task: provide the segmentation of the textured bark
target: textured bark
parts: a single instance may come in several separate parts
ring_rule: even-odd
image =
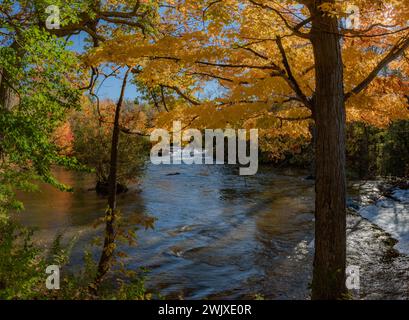
[[[343,67],[340,40],[338,33],[338,22],[336,18],[322,15],[317,8],[321,1],[316,1],[313,10],[313,18],[311,34],[311,39],[314,51],[316,79],[316,90],[314,98],[314,116],[316,128],[316,140],[315,155],[316,177],[315,224],[315,250],[312,292],[312,299],[341,299],[346,292],[345,281],[346,251],[346,189],[345,166],[345,101],[343,83]]]
[[[309,153],[310,151],[312,155],[315,150],[316,142],[316,130],[315,123],[311,123],[309,126],[309,131],[311,135],[311,144],[309,147]],[[311,180],[315,179],[316,174],[315,173],[316,168],[315,161],[315,155],[313,155],[311,161],[309,171],[310,169],[310,174],[307,178]]]

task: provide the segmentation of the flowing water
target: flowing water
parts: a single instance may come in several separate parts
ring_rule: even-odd
[[[157,218],[154,230],[138,230],[138,246],[123,248],[129,255],[126,266],[136,269],[143,266],[150,270],[147,284],[150,289],[170,298],[198,299],[203,298],[254,298],[257,293],[268,299],[308,299],[312,268],[314,218],[313,213],[313,181],[305,180],[306,172],[287,169],[280,170],[261,166],[257,175],[247,177],[239,176],[237,168],[221,165],[148,165],[138,187],[133,187],[127,194],[119,196],[119,205],[123,214],[129,217],[146,214]],[[56,170],[57,178],[74,187],[75,193],[63,193],[43,185],[41,193],[19,195],[27,209],[18,218],[27,225],[38,227],[37,240],[45,244],[49,243],[58,231],[63,231],[68,236],[80,235],[73,252],[72,265],[80,265],[84,250],[97,231],[92,226],[97,218],[103,216],[107,201],[90,190],[94,185],[94,178],[89,175]],[[372,268],[368,264],[373,263],[374,255],[381,255],[378,265],[384,263],[382,258],[390,248],[378,247],[367,250],[361,248],[363,236],[373,244],[380,237],[389,237],[382,232],[375,236],[372,224],[365,220],[362,228],[354,233],[356,239],[349,246],[354,262],[364,261],[364,267],[371,276],[369,281],[378,285],[377,289],[370,286],[367,291],[375,290],[382,297],[388,296],[383,284],[377,281],[379,266]],[[400,270],[408,265],[405,259],[393,267]],[[363,249],[367,260],[360,258]],[[399,290],[398,298],[405,298]]]

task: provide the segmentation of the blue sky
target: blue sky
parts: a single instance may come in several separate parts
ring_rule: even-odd
[[[98,93],[101,99],[109,98],[115,100],[117,99],[120,93],[121,83],[121,79],[111,78],[107,78],[101,86]],[[83,52],[83,48],[87,45],[86,39],[88,34],[81,32],[80,34],[72,36],[70,39],[71,44],[73,45],[69,48],[78,52]],[[128,99],[134,100],[137,96],[138,98],[138,93],[136,87],[130,83],[129,83],[126,89],[125,96]]]
[[[121,79],[113,77],[106,79],[100,87],[98,92],[98,96],[102,99],[108,99],[117,100],[120,93],[121,85],[122,84]],[[206,98],[214,98],[219,95],[222,89],[219,85],[217,81],[208,81],[204,88],[204,92],[197,95],[199,99]],[[84,48],[87,44],[86,37],[87,39],[87,34],[85,32],[81,32],[81,33],[77,35],[73,35],[70,39],[71,44],[70,49],[74,50],[78,52],[83,52]],[[125,93],[125,99],[135,100],[140,95],[137,90],[136,85],[135,87],[132,83],[128,83]],[[95,87],[98,88],[99,84]]]

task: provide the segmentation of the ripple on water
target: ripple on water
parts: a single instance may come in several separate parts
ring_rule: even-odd
[[[149,214],[157,218],[154,230],[138,231],[138,247],[124,248],[131,255],[126,264],[131,268],[148,267],[150,271],[147,284],[164,295],[175,298],[252,298],[256,293],[272,299],[308,299],[312,271],[313,239],[314,224],[313,217],[314,191],[313,182],[303,179],[307,174],[301,171],[276,169],[261,166],[257,176],[240,177],[236,168],[221,166],[181,166],[148,166],[140,184],[143,192],[124,195],[119,198],[119,205],[124,215]],[[372,223],[377,224],[400,241],[395,246],[403,253],[407,238],[409,222],[406,203],[402,202],[396,203],[391,199],[377,199],[379,191],[368,185],[357,203],[368,205],[359,212],[371,222],[358,216],[349,216],[348,251],[349,263],[362,265],[364,286],[360,297],[403,297],[404,283],[408,283],[406,271],[409,265],[404,255],[395,255],[391,249],[391,237]],[[78,187],[73,194],[63,194],[45,187],[39,196],[25,195],[23,199],[27,209],[20,219],[29,225],[38,225],[43,232],[54,234],[59,230],[90,230],[84,232],[76,246],[74,261],[81,262],[83,252],[95,233],[92,224],[95,219],[103,215],[107,200],[98,197],[91,191],[83,191],[92,186],[92,179],[58,170],[57,176],[62,181]],[[397,192],[397,199],[403,195]]]

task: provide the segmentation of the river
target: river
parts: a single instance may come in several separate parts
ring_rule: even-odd
[[[308,299],[311,280],[314,242],[313,238],[314,218],[313,214],[314,182],[306,179],[307,172],[291,169],[276,169],[266,166],[261,166],[256,176],[240,177],[237,168],[223,165],[163,165],[157,166],[148,164],[139,185],[130,188],[129,193],[119,196],[119,206],[123,214],[128,217],[147,214],[156,218],[154,230],[138,230],[137,247],[123,247],[128,254],[127,267],[135,269],[145,267],[149,269],[147,285],[149,289],[169,298],[197,299],[208,298],[238,299],[253,298],[258,295],[268,299]],[[70,259],[72,266],[81,265],[84,250],[100,229],[93,229],[94,220],[103,216],[107,201],[90,190],[94,185],[94,179],[92,175],[56,169],[55,174],[61,181],[74,187],[74,193],[64,193],[47,186],[41,186],[41,192],[19,194],[27,209],[19,215],[19,220],[29,226],[39,227],[35,240],[47,247],[57,232],[63,231],[67,237],[79,236]],[[390,298],[407,299],[408,261],[404,252],[397,252],[389,240],[393,237],[371,221],[356,214],[348,217],[348,262],[358,264],[363,269],[361,284],[363,288],[355,294],[357,298]],[[355,189],[351,189],[351,199],[364,208],[370,205],[364,202],[368,189],[362,194]],[[409,213],[409,207],[404,207],[402,213],[406,217]]]

